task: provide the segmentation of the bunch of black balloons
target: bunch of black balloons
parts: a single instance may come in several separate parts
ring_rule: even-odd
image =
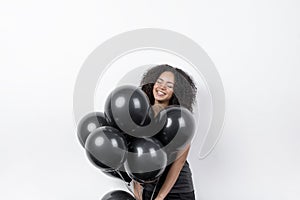
[[[190,111],[183,107],[179,106],[170,106],[156,114],[150,104],[147,95],[139,88],[132,86],[121,86],[112,91],[106,100],[104,113],[98,112],[90,113],[81,119],[78,125],[77,133],[79,141],[86,151],[86,154],[90,161],[104,173],[108,175],[121,179],[128,183],[133,179],[141,183],[147,183],[156,181],[164,171],[167,165],[174,161],[171,156],[184,149],[192,140],[195,130],[195,121]],[[116,196],[119,196],[125,192],[115,191]],[[119,199],[118,197],[114,198],[109,198],[103,197],[103,199]],[[110,194],[105,196],[111,196]]]

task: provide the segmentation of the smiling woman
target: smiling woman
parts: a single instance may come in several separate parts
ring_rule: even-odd
[[[154,87],[159,87],[160,85],[167,86],[165,89],[171,89],[171,84],[173,92],[172,96],[169,100],[169,105],[178,105],[183,106],[189,110],[193,112],[193,105],[195,101],[197,89],[191,77],[182,70],[178,68],[175,68],[169,65],[165,64],[163,65],[159,65],[151,68],[144,74],[142,79],[140,85],[142,89],[147,95],[150,101],[151,105],[155,105],[155,95],[159,99],[158,90],[160,89],[154,90]],[[172,74],[174,78],[172,80]],[[164,90],[160,90],[162,92]],[[162,79],[165,78],[166,80]]]
[[[192,107],[195,99],[197,89],[191,77],[180,69],[165,64],[156,66],[147,71],[144,75],[140,85],[142,89],[147,95],[149,97],[150,103],[155,113],[156,114],[171,105],[179,105],[186,108],[190,111],[192,111]],[[182,199],[195,200],[194,190],[191,171],[188,163],[187,158],[190,147],[188,144],[181,152],[178,152],[174,161],[170,163],[157,183],[145,183],[143,188],[139,183],[135,182],[134,192],[137,200],[150,200],[154,199],[157,200],[168,199],[173,200]]]
[[[173,73],[168,71],[164,71],[159,77],[155,83],[153,89],[153,93],[155,101],[155,104],[159,104],[167,106],[169,104],[169,100],[172,98],[174,90],[173,91],[175,78]]]

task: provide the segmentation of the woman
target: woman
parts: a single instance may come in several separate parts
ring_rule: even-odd
[[[170,105],[178,105],[183,106],[192,111],[192,106],[195,100],[196,92],[197,89],[191,77],[181,70],[168,65],[159,65],[152,68],[144,74],[141,84],[141,88],[148,96],[153,109],[156,115],[161,110]],[[191,173],[188,162],[186,161],[190,147],[189,144],[183,151],[177,154],[177,157],[174,162],[167,167],[164,173],[159,179],[158,183],[149,184],[145,184],[141,195],[142,186],[135,181],[134,190],[135,195],[138,200],[149,200],[153,199],[158,200],[169,199],[174,200],[178,199],[185,200],[183,199],[193,200],[195,198]]]

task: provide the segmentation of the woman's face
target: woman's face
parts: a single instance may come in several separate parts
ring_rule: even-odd
[[[174,90],[175,78],[173,73],[168,71],[166,71],[162,73],[156,81],[153,88],[153,93],[155,101],[155,103],[158,103],[169,104],[169,100],[170,100],[173,94]]]

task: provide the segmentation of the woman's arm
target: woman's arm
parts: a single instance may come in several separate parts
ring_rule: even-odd
[[[172,188],[177,180],[178,177],[187,158],[188,153],[190,148],[190,145],[188,145],[181,155],[180,153],[179,156],[173,163],[161,188],[155,200],[162,200],[165,198]]]

